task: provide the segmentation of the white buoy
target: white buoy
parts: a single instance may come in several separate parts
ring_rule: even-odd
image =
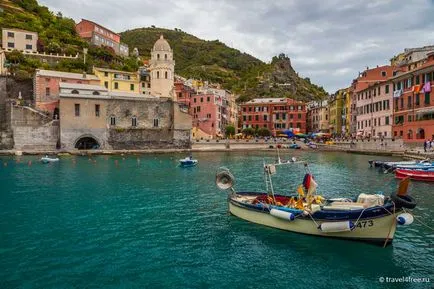
[[[414,219],[413,215],[412,215],[408,213],[403,213],[401,214],[400,214],[396,217],[398,224],[403,225],[409,225],[413,223]]]
[[[293,213],[280,210],[276,209],[271,209],[270,211],[270,215],[271,215],[278,218],[289,221],[293,221],[295,219],[295,215]]]
[[[354,224],[350,221],[342,221],[340,222],[325,222],[320,225],[319,228],[322,232],[329,232],[331,233],[336,232],[340,232],[351,231],[354,226]]]

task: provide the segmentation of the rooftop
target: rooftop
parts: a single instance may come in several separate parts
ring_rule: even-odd
[[[38,34],[37,32],[25,30],[16,28],[2,28],[2,32],[3,30],[10,31],[23,32],[27,33]]]
[[[100,80],[94,75],[90,74],[74,73],[57,71],[37,69],[36,72],[36,76],[56,77],[64,78],[68,78],[84,80]]]
[[[64,82],[60,82],[59,85],[60,88],[75,89],[88,90],[97,91],[101,91],[106,92],[109,90],[103,86],[98,85],[82,84],[72,83]]]
[[[86,21],[98,26],[116,35],[120,37],[121,36],[117,33],[103,26],[102,25],[90,20],[84,19],[82,18],[81,22],[82,21]]]
[[[93,70],[96,70],[106,72],[127,74],[133,75],[137,75],[137,72],[131,72],[116,70],[105,68],[94,67]]]

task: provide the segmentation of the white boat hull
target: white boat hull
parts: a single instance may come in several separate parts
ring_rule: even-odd
[[[319,225],[324,222],[316,220],[317,225],[311,219],[303,218],[298,218],[293,221],[289,221],[274,217],[266,211],[262,212],[241,207],[233,204],[229,200],[229,209],[230,213],[242,219],[250,222],[288,231],[318,236],[339,238],[346,239],[379,243],[385,243],[388,239],[388,244],[392,242],[396,229],[396,215],[388,215],[370,219],[364,219],[359,222],[360,224],[351,231],[341,232],[324,232],[319,229],[318,230],[317,223]],[[357,220],[350,220],[355,223]]]

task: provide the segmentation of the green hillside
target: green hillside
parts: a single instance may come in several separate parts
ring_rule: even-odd
[[[211,41],[206,41],[177,29],[173,30],[152,27],[129,30],[121,33],[122,41],[128,44],[131,52],[136,46],[142,58],[146,59],[150,58],[150,49],[162,33],[174,50],[176,64],[175,69],[177,74],[187,78],[194,78],[222,84],[224,88],[231,90],[240,95],[239,100],[243,101],[256,97],[289,97],[302,100],[321,99],[327,94],[322,88],[310,83],[309,79],[300,78],[292,67],[289,58],[282,54],[273,58],[268,64],[250,55],[229,47],[217,40]],[[76,60],[63,60],[55,64],[42,63],[37,57],[26,57],[21,53],[17,51],[7,54],[7,61],[12,73],[23,78],[30,77],[36,68],[42,68],[74,72],[91,71],[93,66],[104,67],[128,71],[135,71],[139,68],[137,58],[132,57],[124,58],[116,55],[110,47],[91,47],[76,34],[74,20],[64,17],[60,12],[55,14],[46,7],[40,6],[36,0],[0,0],[0,27],[15,28],[38,32],[39,36],[38,47],[38,52],[55,53],[73,55],[80,53],[80,57]],[[84,65],[82,50],[89,47],[86,63]]]
[[[12,72],[22,75],[27,73],[28,77],[37,68],[53,69],[58,70],[76,72],[81,72],[84,70],[90,72],[93,65],[118,69],[122,69],[132,71],[137,69],[138,65],[136,59],[124,58],[115,55],[114,51],[109,48],[91,47],[76,34],[75,27],[75,23],[73,19],[63,17],[60,12],[55,15],[46,7],[40,6],[36,0],[0,0],[0,27],[9,28],[15,28],[38,32],[38,52],[55,53],[73,55],[80,53],[81,57],[77,60],[63,60],[56,64],[51,66],[46,63],[41,63],[37,58],[24,57],[20,52],[16,51],[7,55],[7,59],[9,63]],[[82,52],[85,47],[89,47],[86,65],[83,64]]]
[[[322,88],[310,83],[309,79],[300,79],[291,66],[288,58],[283,55],[274,58],[271,63],[267,64],[252,56],[229,47],[218,40],[205,41],[178,29],[171,30],[153,27],[130,30],[121,33],[122,41],[128,44],[131,50],[136,47],[142,57],[149,60],[152,46],[162,33],[174,51],[174,56],[176,63],[175,70],[177,74],[187,78],[195,78],[221,84],[226,88],[231,90],[240,95],[239,101],[243,101],[256,97],[290,97],[303,100],[319,99],[325,97],[326,93]]]

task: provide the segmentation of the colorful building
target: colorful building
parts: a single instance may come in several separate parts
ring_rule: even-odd
[[[200,137],[207,138],[224,137],[224,130],[228,122],[228,118],[226,100],[222,96],[209,92],[207,93],[197,94],[191,96],[190,108],[193,118],[193,128],[198,132],[194,133],[194,138]]]
[[[104,46],[112,48],[115,53],[119,55],[125,56],[129,56],[129,47],[125,44],[121,43],[121,39],[120,35],[90,20],[82,19],[76,26],[76,30],[80,37],[84,39],[90,43],[97,46]]]
[[[357,97],[357,131],[359,136],[368,137],[390,138],[392,129],[392,109],[391,104],[393,92],[392,91],[392,83],[388,80],[368,84],[368,87],[359,91]]]
[[[279,131],[283,131],[288,129],[303,133],[307,133],[306,116],[306,107],[305,103],[288,98],[261,98],[257,99],[254,99],[245,103],[241,104],[242,124],[242,129],[249,128],[259,129],[260,128],[267,128],[274,136]]]
[[[24,30],[20,29],[10,28],[2,28],[2,46],[4,50],[10,51],[15,50],[27,52],[37,52],[38,33]]]
[[[328,101],[329,113],[329,131],[331,134],[338,135],[342,135],[342,118],[343,100],[343,96],[345,89],[340,89],[342,90],[338,90],[335,94],[331,95]]]
[[[375,68],[370,69],[368,68],[364,71],[360,73],[358,77],[354,79],[350,88],[350,96],[351,100],[350,109],[350,133],[352,137],[356,137],[358,133],[361,134],[364,132],[357,132],[357,109],[358,93],[362,90],[366,89],[370,85],[375,83],[384,81],[393,76],[397,74],[397,68],[393,66],[386,65],[384,66],[378,66]]]
[[[99,68],[93,67],[93,73],[98,77],[100,81],[100,85],[105,87],[110,91],[115,91],[135,93],[141,93],[139,88],[140,84],[140,80],[138,72],[128,72],[109,69],[103,68]]]
[[[432,86],[434,79],[434,53],[429,53],[424,61],[417,66],[408,67],[402,72],[391,79],[393,86],[393,104],[392,108],[393,122],[393,137],[397,138],[401,138],[408,143],[420,143],[427,139],[432,139],[434,136],[434,93],[432,90]]]
[[[344,90],[343,99],[343,105],[342,120],[343,122],[342,127],[342,131],[343,135],[348,136],[350,136],[351,116],[351,90],[352,89],[348,88]]]
[[[329,113],[327,100],[323,100],[321,101],[314,101],[307,104],[307,132],[309,133],[324,132],[329,133]]]
[[[100,85],[100,80],[94,75],[90,75],[84,74],[63,72],[47,70],[43,70],[37,69],[35,73],[33,83],[34,87],[33,89],[35,105],[39,109],[53,114],[59,106],[59,85],[64,82],[81,84]]]

